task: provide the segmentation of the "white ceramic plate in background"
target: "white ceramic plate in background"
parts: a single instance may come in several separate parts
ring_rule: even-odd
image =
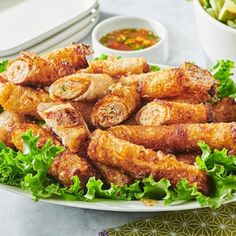
[[[146,58],[149,62],[159,64],[163,64],[167,61],[168,57],[168,37],[167,32],[164,26],[160,23],[153,19],[149,18],[136,17],[128,16],[116,16],[118,17],[113,17],[103,21],[97,25],[94,29],[92,33],[92,46],[94,50],[94,57],[100,56],[103,53],[110,55],[113,55],[125,57],[142,57]],[[112,49],[104,46],[99,42],[100,38],[108,33],[112,32],[112,31],[120,29],[124,29],[125,28],[144,28],[152,31],[161,38],[159,42],[152,46],[144,49],[132,51],[124,51]]]
[[[82,28],[78,30],[79,31],[67,37],[62,39],[58,38],[57,43],[53,43],[54,39],[50,39],[46,40],[39,44],[33,47],[25,49],[25,51],[29,51],[37,53],[41,53],[45,52],[50,51],[57,48],[61,48],[68,45],[73,42],[77,42],[83,38],[91,32],[92,28],[96,25],[98,21],[100,16],[99,12],[97,12],[95,16],[93,16],[89,23]],[[0,57],[0,61],[4,60],[17,58],[19,55],[20,54],[15,54],[10,56],[4,57]]]
[[[14,54],[19,51],[23,50],[34,45],[66,28],[72,24],[78,21],[90,13],[97,5],[98,0],[70,0],[70,2],[62,0],[29,0],[0,0],[0,22],[4,22],[0,28],[0,47],[1,57]]]

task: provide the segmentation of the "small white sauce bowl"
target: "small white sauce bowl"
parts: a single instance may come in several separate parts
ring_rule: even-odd
[[[92,33],[92,44],[94,52],[94,57],[99,57],[103,53],[110,55],[125,57],[143,57],[147,59],[149,63],[159,64],[163,64],[167,61],[168,57],[168,37],[167,32],[164,26],[160,23],[150,18],[135,17],[127,16],[116,16],[103,21],[97,25],[94,29]],[[99,41],[103,36],[115,30],[124,29],[126,28],[144,28],[149,30],[160,37],[160,41],[154,45],[150,47],[144,49],[131,51],[125,51],[112,49],[104,46]]]
[[[216,64],[217,60],[226,59],[233,60],[236,64],[236,29],[230,27],[226,25],[209,15],[201,5],[199,0],[194,0],[194,4],[196,19],[197,21],[200,40],[202,47],[205,52],[207,57],[210,61],[207,63],[211,62],[211,65]]]

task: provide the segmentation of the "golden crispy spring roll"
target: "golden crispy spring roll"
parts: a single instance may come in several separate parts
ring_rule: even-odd
[[[215,88],[216,82],[212,76],[208,71],[201,68],[191,63],[185,63],[179,68],[174,68],[167,70],[161,70],[154,73],[150,73],[150,76],[141,82],[141,89],[143,97],[148,99],[163,98],[173,97],[186,93],[184,92],[202,93],[207,92],[212,93],[212,89]]]
[[[55,50],[41,56],[36,54],[23,52],[19,59],[15,60],[7,69],[7,76],[9,81],[16,84],[24,85],[41,86],[43,87],[51,84],[59,78],[75,73],[78,69],[85,68],[89,65],[88,64],[85,56],[90,54],[93,52],[88,45],[76,43],[67,47]]]
[[[105,165],[101,164],[97,162],[93,164],[95,165],[95,166],[99,171],[104,178],[106,183],[110,185],[112,183],[120,187],[126,185],[130,184],[134,182],[134,179],[128,175],[126,174],[122,171],[110,166],[109,167]]]
[[[167,124],[165,125],[176,124],[193,123],[228,122],[236,121],[236,103],[231,99],[225,99],[213,105],[209,104],[192,104],[175,102],[159,100],[155,101],[149,103],[141,109],[138,113],[136,117],[137,122],[142,125],[162,125]]]
[[[136,145],[126,141],[117,138],[108,132],[100,130],[96,130],[92,135],[90,143],[88,149],[88,154],[91,160],[101,163],[105,165],[110,165],[116,168],[121,169],[130,174],[136,178],[143,178],[148,176],[153,175],[155,180],[159,180],[163,178],[167,178],[171,183],[174,187],[178,183],[180,179],[185,178],[189,181],[190,184],[196,183],[199,190],[205,193],[208,193],[208,185],[207,176],[204,172],[197,169],[195,167],[176,160],[175,156],[170,154],[165,154],[159,150],[157,153],[149,149],[146,149],[142,146]]]
[[[89,131],[85,122],[80,112],[75,109],[72,105],[68,103],[64,104],[58,103],[42,103],[37,107],[38,112],[41,117],[52,130],[62,141],[63,145],[67,147],[73,152],[83,151],[82,150],[88,141]]]
[[[161,150],[172,153],[177,152],[185,152],[196,151],[200,150],[198,145],[199,141],[204,141],[209,145],[211,149],[220,149],[226,148],[233,153],[236,153],[236,122],[230,123],[221,123],[199,124],[180,124],[157,126],[125,126],[123,125],[109,128],[109,132],[116,136],[118,138],[137,144],[142,145],[147,148],[155,150]]]
[[[129,74],[139,74],[147,72],[150,70],[149,66],[147,62],[144,58],[122,58],[112,57],[112,56],[105,60],[94,60],[89,62],[89,66],[85,71],[89,73],[103,73],[108,74],[114,78],[120,78],[121,76],[125,76]]]
[[[62,184],[66,186],[70,186],[72,182],[71,183],[71,178],[74,176],[78,176],[81,182],[81,186],[84,187],[90,177],[97,176],[97,174],[93,167],[91,165],[86,159],[81,157],[76,154],[69,151],[65,151],[61,153],[54,159],[54,160],[49,171],[49,174],[59,181]]]
[[[51,131],[41,127],[39,125],[31,123],[22,123],[24,124],[17,125],[12,129],[11,136],[12,142],[18,150],[22,151],[23,152],[24,151],[24,147],[22,139],[22,135],[28,131],[29,130],[31,130],[33,135],[39,137],[37,144],[38,148],[42,148],[46,143],[49,139],[51,142],[51,144],[56,145],[61,145],[61,143],[55,136]]]
[[[96,74],[80,73],[70,75],[63,78],[57,80],[50,86],[49,91],[50,96],[54,101],[59,99],[63,100],[78,101],[96,101],[104,97],[108,90],[108,88],[113,84],[113,79],[109,75],[105,74]]]
[[[9,111],[18,113],[22,115],[29,115],[37,117],[39,117],[37,111],[37,107],[39,103],[48,102],[52,101],[51,100],[48,93],[41,89],[35,89],[28,87],[17,85],[10,83],[1,83],[0,86],[0,104],[4,109]]]
[[[120,83],[116,83],[110,88],[110,92],[103,98],[96,103],[93,110],[91,117],[92,121],[95,126],[105,128],[113,126],[119,124],[128,118],[140,104],[140,96],[138,91],[136,85],[127,86]]]
[[[3,111],[0,115],[0,142],[3,142],[6,146],[13,147],[15,147],[14,146],[11,139],[11,134],[12,130],[15,125],[21,124],[24,122],[24,118],[16,113],[11,112],[7,111]]]
[[[80,102],[70,102],[70,103],[74,108],[80,112],[84,120],[89,128],[90,129],[94,129],[95,127],[92,122],[91,118],[91,114],[94,106],[95,104],[96,103]]]

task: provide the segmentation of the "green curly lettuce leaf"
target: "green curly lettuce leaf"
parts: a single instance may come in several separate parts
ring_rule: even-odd
[[[0,62],[0,73],[4,72],[5,70],[6,72],[8,61],[9,60],[4,60]]]
[[[150,65],[150,70],[153,72],[161,70],[160,69],[160,67],[156,65]]]
[[[211,73],[212,73],[215,79],[219,81],[218,92],[217,90],[219,98],[231,97],[236,98],[236,85],[233,80],[232,78],[233,74],[232,70],[235,68],[234,63],[233,61],[227,60],[219,60],[216,65],[211,69]]]
[[[43,148],[39,149],[36,145],[38,138],[33,136],[31,131],[27,131],[22,137],[25,149],[24,153],[15,151],[1,143],[0,144],[0,182],[9,185],[19,186],[24,190],[31,191],[33,197],[36,201],[37,199],[55,197],[67,200],[71,200],[90,201],[97,198],[120,200],[163,199],[165,204],[169,205],[175,202],[184,201],[190,201],[196,199],[202,206],[207,205],[213,208],[218,208],[223,202],[232,198],[236,188],[236,156],[228,155],[227,149],[212,151],[206,143],[200,141],[199,145],[202,151],[202,155],[196,158],[196,166],[200,169],[204,170],[211,177],[213,189],[210,196],[206,196],[199,192],[196,185],[190,185],[186,179],[181,179],[175,188],[171,187],[169,180],[165,179],[155,181],[152,176],[140,180],[136,180],[133,184],[120,187],[113,184],[109,187],[105,186],[102,181],[93,177],[89,179],[85,189],[81,189],[79,178],[76,176],[72,177],[72,185],[69,187],[64,187],[47,175],[48,171],[54,159],[54,158],[65,149],[59,146],[54,146],[48,141]]]

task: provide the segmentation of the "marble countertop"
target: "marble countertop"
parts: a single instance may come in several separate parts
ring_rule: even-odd
[[[156,214],[152,213],[121,213],[87,210],[60,206],[39,202],[36,203],[31,200],[18,195],[0,190],[0,236],[48,236],[76,235],[91,236],[96,235],[102,229],[119,225],[138,219],[146,218]],[[196,24],[194,16],[192,3],[185,0],[117,0],[100,0],[101,20],[111,16],[122,14],[151,17],[161,21],[167,28],[169,34],[170,54],[167,64],[172,65],[178,65],[185,61],[193,61],[201,66],[205,66],[204,56],[202,52],[197,34]],[[90,35],[82,41],[91,42]]]

